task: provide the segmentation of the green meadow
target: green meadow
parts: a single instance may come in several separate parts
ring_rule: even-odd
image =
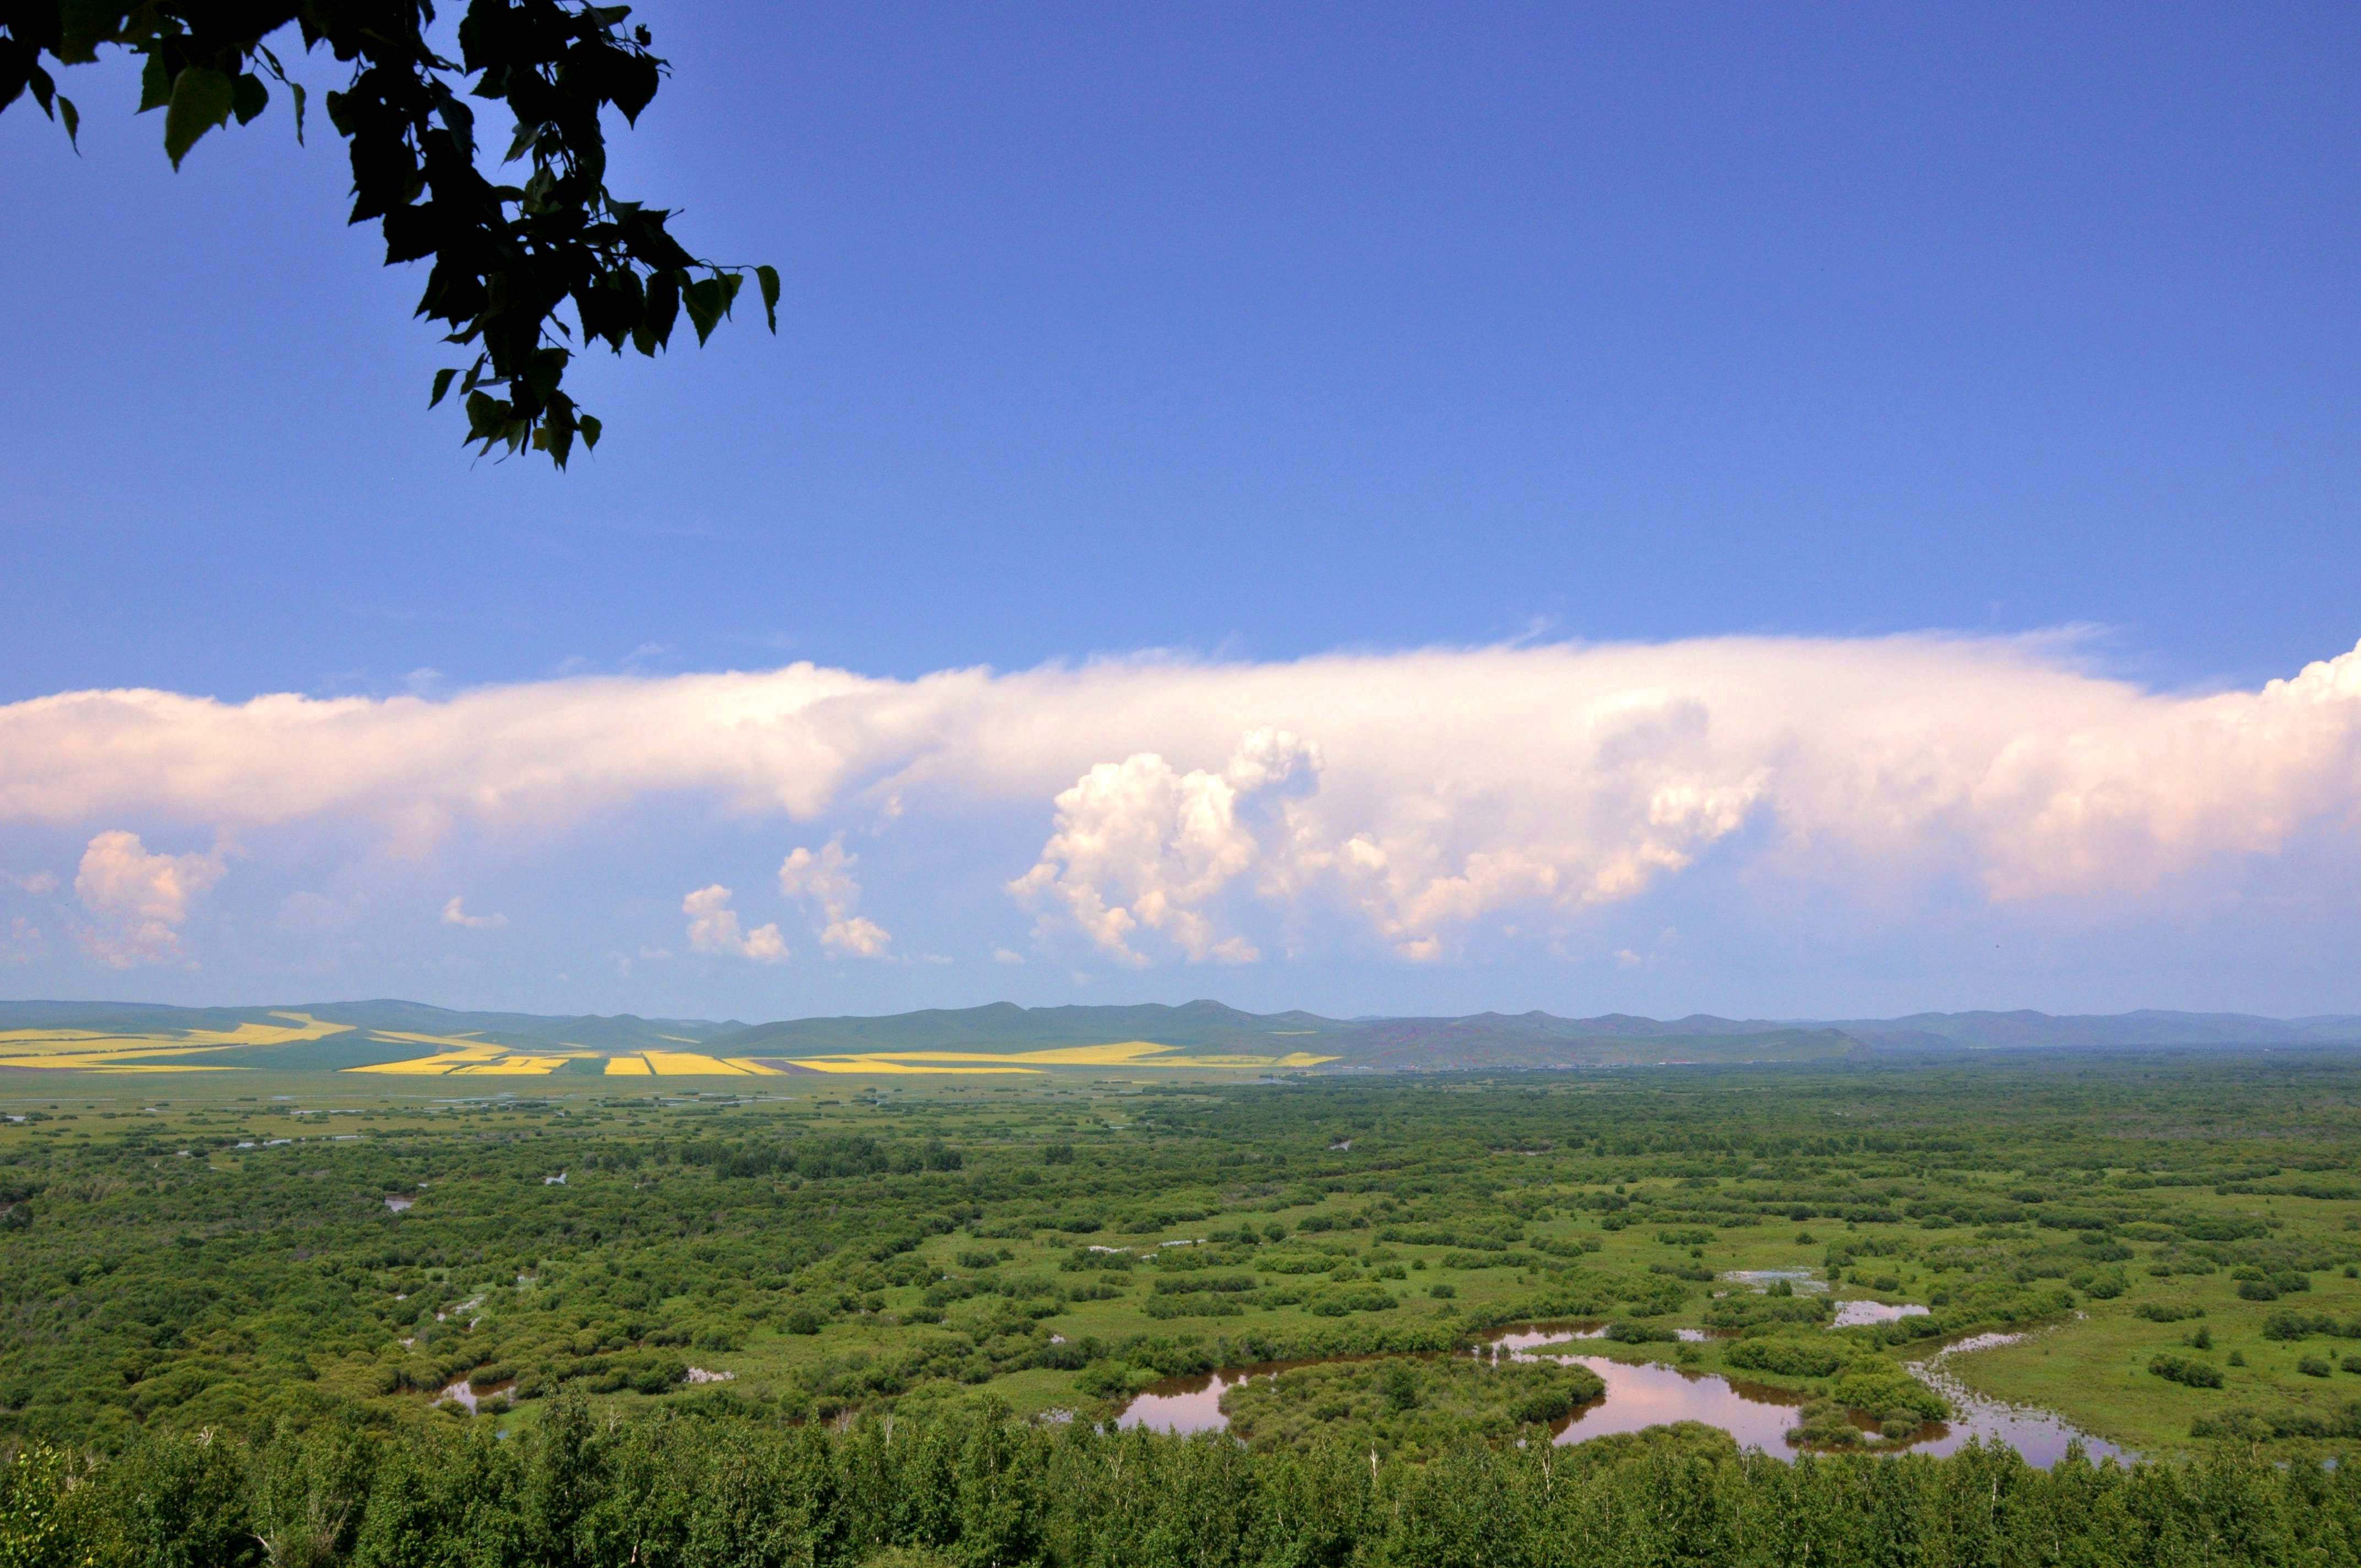
[[[2361,1205],[2350,1057],[2177,1054],[2000,1059],[1885,1071],[1772,1068],[1239,1081],[1064,1071],[1016,1085],[934,1079],[678,1081],[633,1093],[605,1079],[490,1091],[313,1074],[16,1075],[0,1082],[0,1430],[107,1449],[158,1429],[248,1428],[351,1408],[382,1422],[526,1426],[553,1394],[796,1421],[957,1408],[989,1395],[1019,1414],[1106,1419],[1159,1379],[1268,1360],[1453,1351],[1507,1323],[1569,1320],[1618,1326],[1585,1352],[1741,1377],[1823,1398],[1898,1376],[1940,1344],[1995,1332],[2021,1338],[1947,1363],[1974,1392],[2052,1410],[2086,1432],[2152,1455],[2257,1439],[2302,1453],[2348,1447],[2361,1373]],[[1828,1327],[1829,1299],[1925,1308],[1884,1323]],[[1739,1270],[1801,1273],[1806,1291],[1771,1297],[1723,1277]],[[2220,1387],[2196,1387],[2150,1370],[2161,1354],[2217,1368]]]

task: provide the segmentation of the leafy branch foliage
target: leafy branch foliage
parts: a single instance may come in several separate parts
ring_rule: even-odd
[[[928,1421],[858,1421],[849,1431],[660,1415],[609,1422],[569,1398],[514,1442],[459,1432],[371,1433],[335,1421],[255,1445],[212,1434],[159,1436],[84,1474],[38,1443],[0,1463],[0,1562],[33,1568],[169,1563],[192,1568],[412,1568],[418,1564],[506,1563],[554,1568],[619,1564],[895,1568],[1247,1568],[1274,1564],[1425,1568],[1617,1568],[2051,1564],[2181,1568],[2352,1563],[2361,1551],[2361,1471],[2224,1453],[2191,1464],[2029,1467],[2011,1451],[1971,1445],[1954,1457],[1771,1461],[1697,1427],[1664,1427],[1578,1447],[1454,1445],[1423,1464],[1333,1441],[1295,1450],[1012,1421],[989,1407]]]
[[[780,282],[774,268],[724,266],[693,257],[666,229],[673,213],[619,199],[607,188],[604,114],[611,109],[631,124],[655,95],[666,69],[628,9],[572,0],[471,0],[456,29],[456,60],[429,39],[437,17],[432,0],[148,0],[137,5],[85,0],[9,0],[0,6],[0,111],[25,95],[78,137],[80,111],[59,89],[51,67],[90,63],[110,47],[143,60],[140,112],[162,109],[165,148],[175,168],[212,129],[261,115],[276,82],[291,94],[299,139],[305,130],[306,94],[267,40],[292,26],[306,51],[324,47],[352,71],[346,87],[324,96],[330,124],[349,143],[355,223],[379,223],[389,265],[425,259],[431,265],[416,313],[447,327],[446,342],[477,350],[471,362],[436,373],[431,402],[459,391],[472,443],[514,453],[530,446],[564,468],[577,439],[593,448],[602,427],[563,388],[575,353],[594,344],[652,356],[667,345],[684,312],[701,345],[731,311],[750,273],[774,333]],[[514,120],[501,167],[524,166],[522,181],[511,183],[480,167],[474,99],[505,104]]]

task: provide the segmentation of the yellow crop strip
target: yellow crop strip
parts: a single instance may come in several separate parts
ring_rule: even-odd
[[[1038,1074],[1043,1069],[1132,1067],[1243,1070],[1311,1068],[1337,1058],[1301,1051],[1273,1057],[1236,1054],[1187,1054],[1180,1047],[1139,1040],[1004,1051],[888,1050],[797,1058],[721,1057],[696,1050],[595,1051],[567,1042],[553,1047],[504,1046],[473,1033],[448,1036],[372,1029],[368,1037],[383,1044],[425,1047],[423,1054],[403,1059],[344,1068],[342,1071],[398,1076],[546,1076],[575,1061],[595,1061],[607,1076],[769,1076],[794,1069],[844,1075]],[[284,1024],[242,1024],[235,1028],[173,1035],[110,1035],[83,1030],[16,1030],[0,1032],[0,1069],[93,1072],[237,1070],[224,1065],[155,1061],[243,1047],[295,1044],[353,1032],[349,1025],[323,1023],[308,1014],[279,1013]]]
[[[245,1070],[237,1067],[223,1064],[162,1064],[114,1061],[101,1055],[87,1058],[52,1056],[36,1058],[0,1058],[0,1069],[16,1068],[55,1072],[83,1072],[104,1074],[166,1073]]]
[[[838,1074],[917,1074],[929,1073],[972,1075],[996,1074],[1040,1074],[1041,1069],[1025,1066],[940,1066],[913,1065],[884,1057],[789,1058],[791,1065],[818,1072]]]
[[[462,1048],[390,1062],[362,1065],[344,1069],[354,1072],[403,1075],[442,1075],[465,1066],[478,1066],[497,1060],[509,1053],[502,1047],[470,1042]]]
[[[175,1036],[143,1035],[113,1035],[85,1034],[71,1036],[34,1036],[9,1040],[9,1045],[37,1047],[26,1055],[77,1055],[139,1048],[171,1051],[192,1048]],[[218,1048],[203,1046],[195,1048]]]
[[[0,1067],[29,1069],[97,1072],[207,1070],[234,1070],[217,1064],[154,1064],[146,1059],[236,1048],[297,1044],[352,1031],[352,1025],[324,1023],[304,1014],[275,1013],[272,1016],[287,1020],[284,1024],[245,1023],[225,1030],[195,1029],[158,1034],[105,1034],[84,1029],[0,1031],[0,1045],[19,1047],[18,1053],[0,1059]]]
[[[693,1076],[697,1075],[753,1076],[755,1069],[700,1053],[689,1052],[648,1050],[642,1053],[650,1069],[658,1076]]]
[[[272,1015],[297,1021],[293,1026],[247,1023],[226,1031],[189,1030],[184,1037],[189,1043],[233,1046],[265,1046],[300,1043],[353,1031],[353,1025],[321,1022],[307,1014],[280,1013]]]
[[[1206,1068],[1257,1069],[1311,1067],[1335,1058],[1298,1052],[1282,1057],[1235,1055],[1177,1055],[1175,1047],[1140,1040],[1099,1045],[998,1053],[948,1051],[884,1051],[815,1058],[786,1058],[795,1066],[817,1071],[840,1073],[1003,1072],[1037,1070],[1042,1067],[1120,1066],[1180,1069]]]
[[[1155,1054],[1170,1052],[1177,1047],[1143,1041],[999,1053],[919,1050],[858,1053],[826,1059],[873,1061],[978,1063],[1098,1066],[1124,1065]]]
[[[1151,1066],[1197,1066],[1241,1069],[1304,1068],[1336,1059],[1333,1057],[1297,1052],[1279,1058],[1245,1055],[1213,1055],[1195,1057],[1175,1061],[1142,1064]]]

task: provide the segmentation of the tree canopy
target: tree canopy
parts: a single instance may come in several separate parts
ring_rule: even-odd
[[[701,345],[726,317],[751,272],[774,333],[780,281],[773,268],[721,265],[692,256],[666,228],[673,213],[616,197],[606,186],[605,111],[635,124],[668,71],[627,8],[568,0],[470,0],[456,30],[456,60],[429,39],[437,16],[431,0],[149,0],[137,5],[91,0],[0,0],[0,112],[27,95],[74,138],[80,111],[59,88],[53,68],[90,63],[113,48],[141,58],[140,112],[162,109],[164,147],[175,168],[210,130],[261,116],[276,82],[289,93],[298,138],[305,132],[306,95],[270,43],[291,27],[306,52],[324,46],[352,75],[324,101],[330,125],[349,145],[356,223],[379,223],[389,265],[425,259],[430,269],[416,313],[448,328],[445,341],[475,351],[471,362],[435,374],[431,403],[458,389],[471,444],[544,452],[562,469],[577,438],[590,448],[601,427],[563,388],[574,354],[594,344],[654,356],[685,312]],[[500,170],[481,167],[473,99],[505,104],[514,122]],[[504,182],[506,170],[527,169],[521,182]]]

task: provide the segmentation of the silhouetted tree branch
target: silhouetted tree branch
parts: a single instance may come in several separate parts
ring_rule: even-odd
[[[307,99],[268,41],[291,26],[306,51],[323,46],[353,70],[348,84],[324,97],[328,120],[349,145],[356,222],[379,221],[389,263],[430,262],[418,313],[449,327],[446,341],[476,349],[472,362],[436,373],[431,402],[461,393],[471,444],[544,452],[562,469],[577,438],[593,447],[601,428],[562,388],[576,348],[596,343],[653,356],[685,312],[701,345],[728,315],[749,272],[756,280],[774,333],[780,284],[774,269],[723,266],[692,257],[665,229],[672,213],[618,199],[606,188],[605,109],[634,124],[667,71],[644,27],[628,25],[629,8],[564,0],[470,0],[456,32],[459,59],[447,59],[427,41],[436,14],[431,0],[154,0],[137,5],[76,0],[0,0],[0,111],[26,94],[75,137],[81,116],[50,69],[91,62],[107,47],[142,57],[141,112],[163,109],[165,150],[176,167],[207,131],[263,114],[274,82],[288,90],[301,139]],[[506,104],[514,122],[502,166],[528,166],[522,183],[502,183],[479,167],[473,99]]]

